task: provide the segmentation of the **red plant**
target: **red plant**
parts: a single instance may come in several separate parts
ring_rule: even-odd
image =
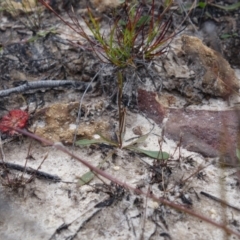
[[[8,133],[9,135],[13,135],[17,134],[17,131],[15,131],[15,128],[19,128],[22,129],[26,127],[29,118],[29,114],[26,112],[22,110],[18,109],[15,109],[10,111],[4,116],[3,116],[0,122],[0,131],[3,133]]]

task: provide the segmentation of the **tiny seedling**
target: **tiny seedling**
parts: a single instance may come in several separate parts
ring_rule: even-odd
[[[227,33],[225,34],[223,34],[219,37],[222,39],[227,39],[234,38],[238,38],[239,37],[238,33],[230,33],[232,34]]]
[[[98,134],[98,139],[83,139],[76,142],[76,146],[88,146],[94,144],[104,144],[113,147],[114,149],[99,165],[100,168],[102,164],[107,161],[110,156],[117,152],[114,150],[119,149],[126,150],[142,154],[151,158],[159,160],[166,160],[169,158],[169,154],[165,152],[161,151],[157,151],[145,150],[138,147],[136,145],[144,142],[148,138],[150,133],[141,136],[135,140],[134,140],[129,143],[125,142],[124,140],[126,129],[126,109],[122,103],[122,86],[123,82],[122,80],[122,76],[120,72],[118,72],[118,83],[119,87],[118,96],[118,111],[119,115],[118,120],[118,131],[115,132],[116,140],[109,139],[105,137],[102,134]],[[94,175],[93,171],[89,171],[80,178],[79,185],[83,185],[89,182],[93,179]]]
[[[57,32],[55,28],[53,27],[50,28],[46,30],[48,31],[44,30],[40,30],[37,32],[32,36],[28,39],[25,41],[29,43],[32,42],[33,42],[41,38],[43,38],[47,36],[49,34],[57,34]]]
[[[117,153],[116,149],[119,148],[123,150],[126,150],[137,153],[142,154],[153,159],[162,160],[166,160],[169,158],[169,154],[165,152],[161,151],[154,151],[142,149],[136,146],[136,145],[141,143],[145,141],[148,138],[149,134],[146,134],[129,143],[125,145],[121,142],[117,141],[117,142],[111,140],[99,134],[99,138],[97,139],[83,139],[76,142],[77,147],[78,146],[87,146],[95,144],[105,144],[109,146],[111,146],[115,148],[114,150],[110,152],[106,158],[97,166],[101,167],[103,163],[107,161],[111,155],[112,156],[115,153]],[[83,185],[89,182],[94,178],[95,174],[91,171],[90,171],[81,176],[81,177],[79,181],[79,185]]]

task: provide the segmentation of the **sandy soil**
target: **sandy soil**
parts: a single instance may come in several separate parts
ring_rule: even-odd
[[[1,147],[2,162],[14,163],[19,166],[37,169],[46,174],[41,176],[36,173],[31,175],[1,164],[0,209],[0,230],[1,240],[24,240],[107,239],[223,239],[238,239],[237,235],[227,235],[224,231],[197,218],[171,208],[144,196],[137,194],[98,176],[88,184],[80,187],[79,178],[89,170],[77,161],[53,147],[46,146],[36,141],[23,136],[10,137],[2,136]],[[201,214],[214,221],[222,223],[239,233],[240,229],[240,214],[239,181],[237,167],[223,167],[219,162],[219,158],[203,157],[200,153],[187,151],[179,142],[168,139],[161,133],[169,116],[164,117],[163,124],[158,124],[141,112],[132,107],[127,110],[126,121],[125,145],[129,144],[128,140],[148,133],[147,138],[136,146],[142,149],[156,151],[162,150],[170,154],[168,161],[158,161],[128,149],[119,149],[111,146],[99,145],[85,147],[71,146],[76,126],[76,119],[83,93],[70,87],[39,91],[35,95],[39,104],[36,112],[34,111],[36,104],[32,99],[34,91],[22,96],[17,94],[1,99],[2,106],[9,110],[15,108],[27,109],[31,114],[28,129],[57,142],[61,142],[72,152],[95,166],[99,166],[114,177],[134,187],[171,201]],[[81,75],[81,80],[94,78],[94,67],[97,60],[86,54],[83,61],[79,53],[65,44],[60,47],[46,38],[47,45],[52,47],[56,59],[54,68],[41,72],[41,78],[38,71],[21,71],[21,68],[12,69],[11,79],[7,79],[7,74],[3,74],[1,81],[1,90],[5,86],[10,87],[16,80],[38,80],[49,76],[53,79],[64,77],[75,80]],[[77,134],[78,138],[90,137],[100,130],[105,137],[114,139],[114,128],[117,124],[117,106],[107,94],[92,91],[86,94],[82,104],[82,116]],[[182,48],[181,36],[171,43],[171,50],[164,61],[156,62],[159,75],[166,80],[174,72],[171,82],[184,78],[187,82],[192,78],[187,65],[182,65],[182,60],[173,63],[172,57]],[[209,88],[197,91],[189,108],[220,111],[232,108],[239,100],[237,93],[229,102],[221,98],[225,94],[206,98],[205,94],[209,92]],[[169,88],[159,94],[159,99],[166,108],[183,108],[190,101],[187,93],[181,95],[175,90],[180,87],[169,82]],[[42,48],[42,40],[37,41],[28,48],[30,56],[35,45],[35,58],[41,52],[46,58],[46,47]],[[155,91],[152,81],[147,78],[138,86],[144,90]],[[2,25],[8,33],[8,24],[14,22],[4,15]],[[240,80],[240,70],[235,69],[236,75],[236,83]],[[7,52],[3,57],[18,55],[2,48]],[[60,33],[61,39],[66,39],[69,32]],[[107,70],[103,74],[104,81],[109,78]],[[63,77],[60,68],[66,70]],[[0,116],[7,114],[3,109]],[[59,29],[67,28],[59,24]],[[190,33],[188,28],[184,34]],[[169,94],[174,101],[170,101]]]

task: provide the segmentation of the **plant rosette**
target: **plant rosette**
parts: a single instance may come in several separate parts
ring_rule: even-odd
[[[16,130],[14,129],[18,128],[22,129],[26,127],[28,122],[29,116],[29,114],[25,111],[19,109],[16,109],[9,111],[8,114],[4,115],[0,121],[0,132],[2,133],[6,133],[12,136],[18,134]]]

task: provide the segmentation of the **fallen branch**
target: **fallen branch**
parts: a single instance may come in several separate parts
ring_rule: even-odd
[[[201,194],[206,197],[220,203],[221,204],[229,207],[235,210],[240,212],[240,208],[234,206],[225,201],[210,194],[206,192],[201,191],[200,194]]]
[[[64,86],[71,85],[75,88],[79,89],[79,90],[83,91],[88,88],[88,90],[91,90],[91,87],[88,87],[89,83],[81,82],[82,81],[66,80],[39,80],[41,81],[27,82],[24,84],[17,87],[12,88],[4,90],[0,90],[0,97],[4,97],[14,93],[22,93],[26,91],[34,89],[49,88]]]
[[[35,175],[37,178],[49,180],[56,182],[60,182],[61,180],[61,178],[56,175],[54,175],[41,171],[28,167],[19,165],[17,164],[6,162],[0,162],[0,166],[2,166],[6,168],[15,170],[19,171],[24,172],[30,175]]]

